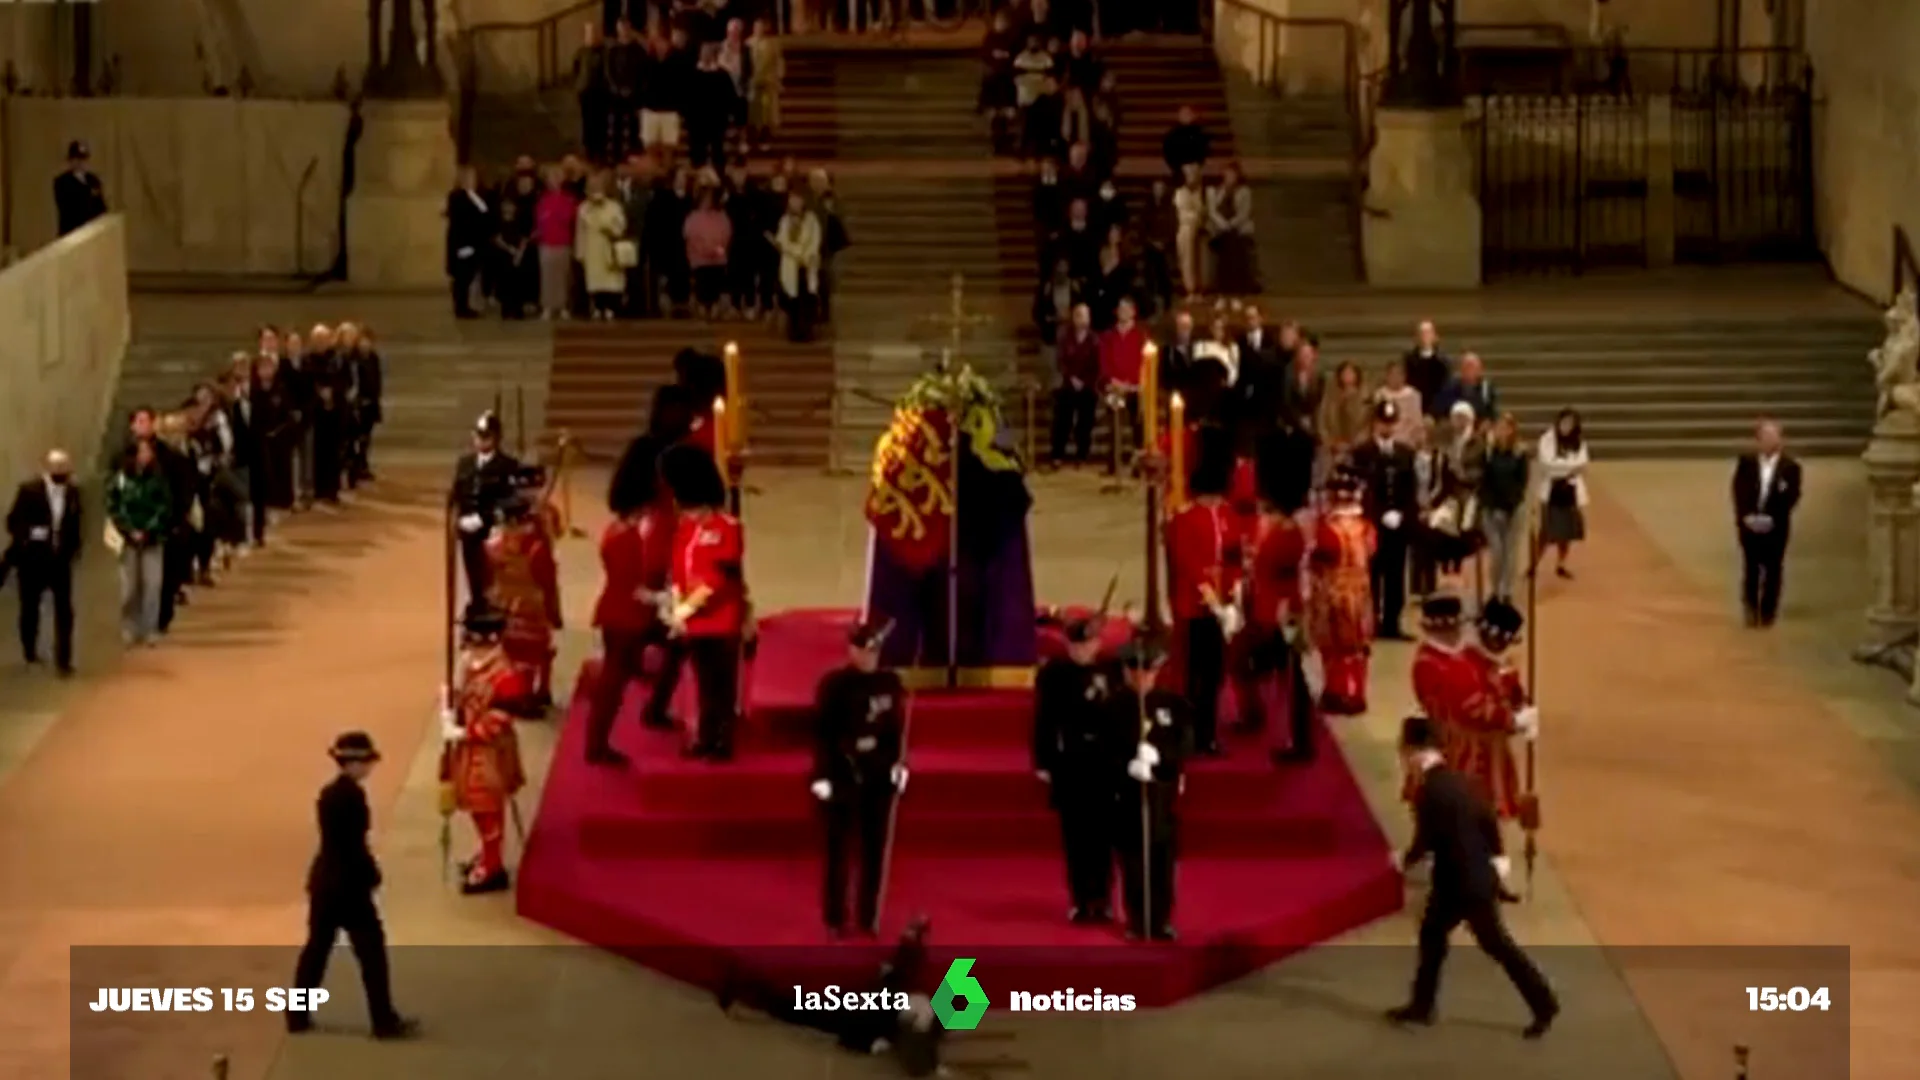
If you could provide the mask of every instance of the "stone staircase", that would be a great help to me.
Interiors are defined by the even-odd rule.
[[[833,391],[833,346],[823,341],[797,346],[763,325],[737,323],[712,325],[683,321],[560,324],[554,331],[552,365],[542,441],[548,445],[563,430],[592,459],[615,461],[629,439],[643,430],[654,389],[673,379],[672,359],[689,346],[719,351],[727,341],[737,342],[742,354],[742,380],[749,402],[748,439],[755,463],[822,467],[826,464]]]
[[[1244,73],[1226,72],[1223,83],[1232,128],[1242,155],[1265,166],[1253,181],[1256,239],[1264,288],[1280,293],[1355,286],[1364,280],[1355,231],[1358,193],[1352,184],[1353,120],[1348,102],[1335,94],[1283,93],[1256,86]]]

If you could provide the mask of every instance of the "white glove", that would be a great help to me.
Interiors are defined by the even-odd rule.
[[[1301,662],[1302,675],[1313,700],[1318,701],[1324,693],[1326,686],[1326,676],[1323,662],[1317,650],[1310,650],[1303,654]]]
[[[1129,763],[1127,770],[1128,774],[1132,779],[1144,783],[1150,782],[1153,777],[1151,765],[1142,759],[1136,758]]]
[[[1402,514],[1396,510],[1390,510],[1383,513],[1381,520],[1382,525],[1389,530],[1396,530],[1401,526],[1403,519]]]
[[[1540,718],[1538,708],[1534,706],[1527,706],[1516,712],[1514,722],[1516,731],[1524,737],[1530,740],[1536,737],[1539,729]]]
[[[904,792],[909,776],[907,768],[902,764],[896,764],[891,768],[890,778],[897,792]]]
[[[1403,852],[1397,849],[1393,849],[1389,851],[1389,865],[1398,873],[1404,873],[1406,869],[1406,863]]]
[[[818,801],[827,801],[832,796],[832,786],[829,780],[821,779],[813,782],[810,787],[811,792]]]
[[[466,730],[459,724],[455,713],[450,710],[440,712],[441,730],[441,736],[444,743],[452,744],[462,742],[466,737]]]
[[[1511,868],[1511,861],[1506,855],[1492,857],[1491,861],[1493,868],[1501,881],[1507,881]]]
[[[1231,640],[1244,626],[1244,617],[1237,607],[1227,604],[1223,604],[1213,608],[1213,614],[1220,626],[1224,638]]]
[[[1043,769],[1039,770],[1035,770],[1035,774],[1038,779],[1045,783],[1051,783],[1051,777],[1049,771]]]
[[[672,608],[669,614],[669,621],[677,626],[684,626],[697,610],[693,605],[686,603],[680,603]]]
[[[474,533],[480,531],[484,525],[484,521],[480,515],[470,513],[460,517],[457,522],[458,529],[464,533]]]
[[[1135,759],[1146,763],[1149,767],[1156,766],[1161,763],[1161,756],[1151,742],[1139,742],[1136,752]]]

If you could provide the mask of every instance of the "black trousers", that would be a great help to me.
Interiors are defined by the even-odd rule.
[[[163,543],[163,572],[157,629],[163,633],[168,631],[175,617],[180,593],[191,578],[195,545],[197,541],[197,534],[191,530],[182,528],[171,533]]]
[[[1052,779],[1052,800],[1059,819],[1070,903],[1076,909],[1091,912],[1108,912],[1112,901],[1115,831],[1115,800],[1109,779],[1098,774],[1102,763],[1091,762],[1057,769]]]
[[[267,533],[269,504],[271,500],[270,462],[265,456],[257,456],[247,462],[250,524],[250,540],[256,545],[264,543]]]
[[[593,686],[587,730],[587,749],[589,753],[611,749],[611,733],[628,685],[641,679],[643,674],[645,649],[650,639],[644,631],[602,628],[602,659],[600,673]]]
[[[1262,681],[1270,678],[1282,680],[1288,713],[1289,733],[1287,756],[1307,761],[1314,756],[1313,727],[1313,701],[1301,667],[1301,656],[1278,629],[1261,631],[1262,636],[1253,643],[1247,654],[1248,675],[1257,688]],[[1261,729],[1273,719],[1265,714],[1264,702],[1257,690],[1247,695],[1245,718],[1250,728]]]
[[[1430,894],[1424,910],[1418,934],[1419,960],[1409,1005],[1416,1013],[1431,1014],[1436,1002],[1442,967],[1449,951],[1449,935],[1455,927],[1465,922],[1479,947],[1498,964],[1536,1016],[1556,1009],[1557,1000],[1544,978],[1509,935],[1494,899],[1468,900]]]
[[[1376,549],[1370,564],[1370,581],[1377,631],[1380,636],[1391,638],[1402,636],[1401,618],[1405,604],[1407,577],[1407,539],[1405,531],[1412,523],[1404,520],[1399,529],[1379,529]]]
[[[846,926],[849,881],[854,878],[856,927],[870,931],[877,923],[888,827],[895,793],[890,777],[870,777],[851,792],[834,792],[835,798],[825,805],[826,829],[823,900],[823,921],[828,928],[838,930]]]
[[[489,569],[485,546],[490,531],[484,528],[471,533],[460,532],[460,551],[463,570],[467,585],[467,611],[483,609],[487,602],[487,596]]]
[[[452,305],[456,317],[473,318],[475,314],[471,304],[472,288],[480,272],[481,264],[477,256],[452,259],[449,270]]]
[[[1169,929],[1174,905],[1175,865],[1178,852],[1178,824],[1173,805],[1176,784],[1165,782],[1142,785],[1136,782],[1127,785],[1115,809],[1120,823],[1118,849],[1122,872],[1122,888],[1130,932],[1142,937]]]
[[[54,625],[54,663],[62,671],[71,670],[74,620],[72,602],[72,565],[66,558],[56,557],[39,565],[30,564],[19,567],[19,596],[18,629],[24,657],[31,662],[37,658],[42,596],[51,593]]]
[[[711,753],[726,754],[731,753],[733,728],[738,705],[741,640],[735,636],[702,636],[686,640],[686,655],[693,669],[698,695],[699,712],[696,745]]]
[[[392,1003],[388,960],[383,926],[370,894],[344,895],[315,894],[310,896],[308,936],[297,961],[293,985],[304,990],[322,986],[330,955],[339,934],[345,931],[359,968],[373,1026],[377,1030],[390,1028],[399,1020]],[[289,1024],[310,1021],[311,1013],[288,1013]]]
[[[1787,537],[1774,533],[1757,533],[1742,529],[1740,536],[1743,568],[1741,592],[1743,607],[1748,614],[1764,623],[1772,623],[1777,614],[1781,596]]]
[[[1209,752],[1218,745],[1217,726],[1220,699],[1226,672],[1226,641],[1220,622],[1210,613],[1185,621],[1182,628],[1186,650],[1185,656],[1187,689],[1187,698],[1194,711],[1195,746],[1202,752]]]
[[[1081,463],[1088,461],[1091,455],[1092,437],[1098,401],[1092,387],[1073,388],[1063,384],[1054,392],[1054,410],[1051,434],[1052,461],[1057,464],[1067,460],[1069,437],[1072,443],[1072,460]]]

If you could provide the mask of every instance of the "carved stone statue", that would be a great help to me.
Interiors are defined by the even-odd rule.
[[[438,13],[436,0],[368,0],[369,52],[364,91],[370,97],[392,99],[432,98],[440,96],[444,89],[435,55],[438,43],[435,29]],[[416,8],[422,29],[416,30]],[[386,30],[384,50],[382,44],[382,28]]]
[[[1456,104],[1459,99],[1456,0],[1389,0],[1388,23],[1389,75],[1382,94],[1383,102],[1391,105],[1437,107]]]
[[[1897,410],[1920,414],[1920,313],[1917,309],[1915,290],[1910,287],[1899,295],[1885,313],[1886,336],[1881,345],[1868,354],[1869,363],[1873,366],[1879,398],[1877,416],[1884,416]]]

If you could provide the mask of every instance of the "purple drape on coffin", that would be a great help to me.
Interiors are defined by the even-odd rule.
[[[964,544],[959,569],[959,664],[962,669],[1019,668],[1034,666],[1038,651],[1035,596],[1029,539],[1022,519],[1017,528],[1008,529],[989,555],[974,555]],[[883,664],[898,668],[944,668],[948,662],[947,637],[948,570],[944,561],[925,573],[915,573],[889,557],[888,546],[870,531],[865,610],[869,618],[892,619],[896,625],[883,646]]]

